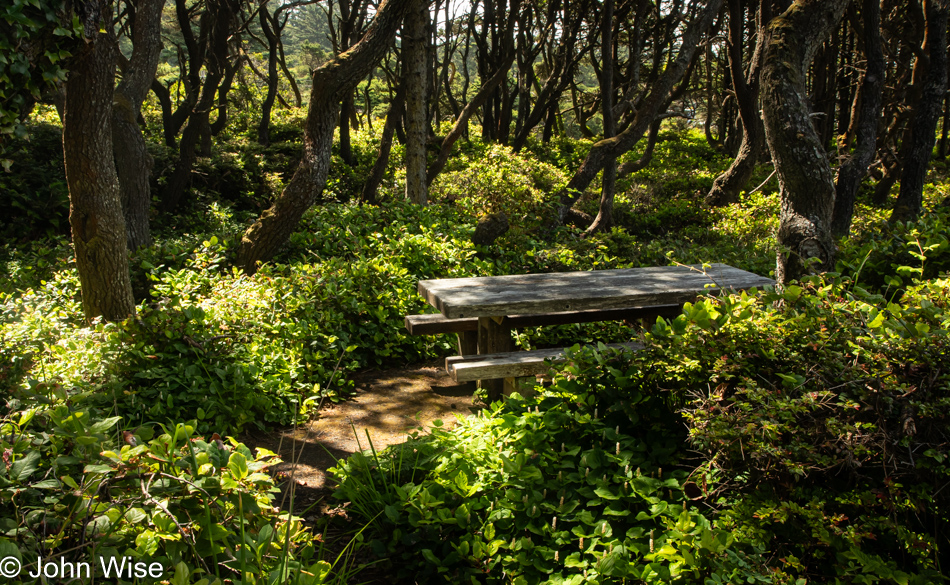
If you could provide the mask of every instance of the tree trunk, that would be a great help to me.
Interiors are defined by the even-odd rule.
[[[560,201],[559,218],[562,223],[568,215],[570,209],[590,183],[607,163],[616,159],[635,145],[643,136],[666,105],[675,85],[683,77],[692,61],[701,36],[710,28],[722,4],[722,0],[710,0],[698,15],[692,19],[683,34],[679,51],[675,59],[671,62],[658,80],[652,84],[649,93],[643,100],[632,123],[622,132],[615,137],[603,139],[594,144],[581,166],[564,189],[559,192],[558,196]]]
[[[876,150],[877,132],[885,73],[885,61],[881,45],[880,30],[880,0],[864,0],[862,8],[863,28],[863,42],[866,59],[865,74],[858,94],[859,106],[857,113],[856,144],[854,151],[839,167],[836,178],[836,192],[832,223],[832,233],[837,236],[849,235],[856,193],[861,182],[865,176]]]
[[[408,200],[420,205],[427,205],[426,159],[427,123],[427,66],[428,25],[429,16],[427,0],[414,0],[413,7],[407,16],[403,28],[405,46],[403,50],[405,83],[405,115],[407,139],[405,159],[406,163],[406,176],[405,195]]]
[[[226,67],[226,72],[217,92],[217,116],[215,120],[209,124],[209,133],[211,137],[216,136],[226,128],[228,120],[228,101],[227,97],[232,88],[234,78],[242,67],[245,60],[244,56],[238,55],[228,61]],[[210,156],[210,144],[207,150],[205,156]],[[231,43],[240,46],[240,39]]]
[[[427,175],[427,184],[431,185],[434,180],[443,169],[451,154],[453,145],[462,135],[471,116],[487,101],[498,85],[507,79],[509,68],[514,57],[510,54],[505,66],[500,67],[492,77],[480,88],[478,92],[466,106],[461,113],[447,136],[443,140],[438,156],[429,169]]]
[[[133,52],[113,97],[112,126],[113,149],[127,234],[127,248],[131,250],[152,244],[149,226],[149,215],[151,200],[149,177],[153,161],[147,150],[145,141],[137,121],[142,103],[146,97],[155,74],[162,48],[161,33],[161,18],[164,0],[142,0],[137,4],[132,30]]]
[[[267,90],[261,109],[261,119],[258,126],[258,143],[265,146],[269,145],[269,131],[271,112],[277,96],[278,88],[278,53],[277,49],[279,30],[276,18],[272,18],[267,9],[266,4],[260,7],[260,24],[267,41],[268,49]]]
[[[63,139],[64,157],[70,202],[70,224],[80,282],[84,315],[88,321],[100,315],[107,320],[120,320],[132,315],[135,309],[128,267],[127,233],[121,205],[118,180],[114,164],[110,120],[112,112],[115,66],[114,39],[111,30],[112,6],[104,0],[84,5],[86,15],[84,25],[86,42],[72,59],[66,89]]]
[[[938,153],[938,158],[942,160],[947,157],[948,149],[948,138],[950,138],[950,95],[944,99],[943,114],[943,118],[941,126],[941,136],[939,140]]]
[[[386,0],[380,5],[376,15],[362,40],[353,48],[331,60],[313,73],[311,95],[304,135],[303,156],[291,181],[274,203],[245,233],[237,254],[237,262],[247,273],[252,274],[256,271],[258,263],[271,259],[292,234],[304,212],[318,200],[325,186],[330,160],[332,141],[342,98],[351,92],[385,54],[393,42],[397,28],[414,0]]]
[[[900,174],[902,166],[899,158],[892,153],[888,153],[882,156],[883,176],[875,186],[872,202],[876,207],[883,207],[887,205],[890,192]]]
[[[208,17],[212,23],[208,43],[210,51],[206,75],[200,91],[200,95],[188,119],[179,146],[179,159],[162,195],[161,208],[163,212],[171,212],[178,205],[190,181],[192,168],[197,157],[197,146],[203,131],[210,137],[209,118],[219,84],[224,77],[228,66],[228,38],[230,33],[233,10],[230,0],[209,0],[207,4]]]
[[[711,189],[704,200],[706,204],[712,206],[723,206],[738,202],[740,192],[746,186],[754,171],[756,159],[763,145],[762,129],[758,109],[758,79],[765,27],[768,25],[768,18],[762,13],[767,11],[768,0],[764,0],[760,3],[759,14],[759,28],[756,45],[750,65],[748,79],[752,81],[747,83],[742,64],[744,22],[740,0],[729,0],[729,32],[730,36],[728,58],[742,129],[742,139],[736,157],[728,169],[716,178]]]
[[[662,120],[659,118],[651,125],[645,150],[642,156],[636,161],[629,161],[619,166],[618,173],[618,178],[622,178],[646,168],[651,162]]]
[[[354,98],[352,92],[342,100],[340,107],[339,123],[340,156],[344,163],[351,167],[356,166],[356,160],[353,154],[351,136],[351,121],[355,112]]]
[[[545,118],[545,122],[542,131],[542,143],[547,144],[550,142],[553,137],[557,125],[559,112],[557,103],[552,103]]]
[[[908,221],[916,219],[922,210],[922,192],[927,170],[936,139],[936,126],[941,114],[941,107],[947,87],[947,55],[946,51],[948,12],[950,4],[947,0],[925,0],[925,10],[927,23],[924,49],[928,63],[922,92],[915,108],[909,147],[903,161],[900,189],[890,221]]]
[[[602,53],[601,60],[602,71],[601,82],[601,93],[602,113],[604,129],[604,139],[608,139],[616,135],[616,123],[613,110],[614,76],[613,41],[613,22],[614,4],[613,0],[604,0],[601,28],[602,38],[601,49]],[[585,234],[591,234],[601,231],[609,231],[613,224],[613,217],[612,213],[617,173],[616,158],[605,160],[602,176],[602,189],[598,212],[592,224],[585,230]]]
[[[384,126],[379,149],[375,163],[361,193],[361,201],[368,204],[375,204],[377,200],[377,192],[388,165],[395,130],[403,114],[403,109],[405,94],[405,87],[401,85],[392,101]]]
[[[804,85],[807,69],[817,51],[839,22],[849,0],[797,0],[788,10],[774,20],[767,30],[761,78],[762,106],[767,141],[778,176],[781,202],[780,223],[777,236],[779,251],[777,257],[776,280],[783,284],[808,274],[812,260],[823,270],[832,269],[836,250],[830,228],[835,191],[832,173],[822,143],[815,130],[804,98],[806,94]]]
[[[158,100],[162,111],[163,130],[163,134],[165,145],[169,148],[175,148],[177,135],[182,125],[187,117],[187,112],[191,110],[197,98],[197,94],[186,95],[185,99],[176,110],[172,111],[172,103],[169,89],[163,85],[156,79],[152,79],[150,88]]]

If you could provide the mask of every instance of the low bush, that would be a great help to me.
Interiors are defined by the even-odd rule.
[[[516,395],[447,432],[439,428],[382,453],[367,452],[353,456],[333,470],[341,484],[334,496],[350,503],[349,509],[371,524],[372,545],[379,554],[390,557],[398,575],[428,582],[604,583],[630,579],[647,582],[679,582],[715,574],[726,580],[745,572],[743,577],[760,575],[742,551],[732,551],[732,536],[715,528],[683,491],[684,472],[675,466],[682,428],[663,424],[675,415],[664,397],[625,393],[632,378],[606,355],[589,351],[575,355],[577,365],[537,398],[524,399]],[[632,428],[626,416],[626,407],[639,410],[641,426]],[[611,402],[609,389],[626,394],[624,407]],[[597,379],[597,388],[585,386],[589,375]]]
[[[464,153],[455,159],[434,181],[431,188],[432,200],[453,203],[463,206],[467,213],[477,216],[484,214],[504,212],[512,227],[507,239],[523,237],[527,234],[538,232],[543,225],[555,222],[555,203],[549,195],[568,182],[567,175],[556,166],[515,153],[509,148],[502,145],[477,143],[474,153]]]
[[[852,276],[862,287],[891,297],[901,294],[907,285],[917,280],[930,280],[950,270],[950,208],[938,209],[925,213],[915,222],[898,222],[891,224],[882,220],[849,243],[837,266],[838,271]]]
[[[942,528],[950,519],[950,497],[941,490],[950,477],[946,429],[950,427],[950,374],[945,368],[950,340],[950,282],[938,279],[909,288],[899,305],[857,289],[847,280],[814,281],[763,294],[747,293],[688,304],[677,319],[661,320],[644,336],[645,350],[620,357],[589,351],[578,353],[550,387],[536,399],[511,399],[448,433],[440,430],[382,454],[359,454],[338,467],[340,497],[374,525],[378,551],[408,570],[462,582],[478,576],[529,583],[616,582],[629,577],[648,582],[863,582],[932,583],[941,579],[941,550],[950,545]],[[638,492],[635,468],[659,481],[660,467],[667,469],[659,492]],[[673,515],[653,514],[662,508]]]
[[[128,426],[120,417],[108,417],[88,406],[89,395],[58,385],[31,381],[28,387],[7,400],[0,423],[0,447],[4,456],[0,471],[0,557],[16,557],[23,566],[23,577],[36,570],[38,557],[46,564],[86,562],[99,577],[110,561],[161,565],[163,577],[177,583],[221,583],[223,579],[282,583],[300,574],[302,583],[317,583],[315,575],[326,573],[328,563],[310,565],[314,552],[311,535],[303,529],[300,520],[274,508],[275,483],[266,468],[280,461],[271,453],[259,449],[256,455],[236,440],[197,436],[194,424]],[[132,573],[113,579],[117,583],[134,582]]]
[[[0,236],[6,241],[30,240],[46,236],[62,235],[69,232],[69,203],[64,166],[62,162],[62,130],[58,125],[46,123],[31,124],[29,138],[9,138],[4,156],[16,160],[10,169],[0,173]]]
[[[688,307],[681,318],[655,326],[653,336],[666,342],[685,367],[680,387],[691,399],[685,409],[692,446],[703,455],[702,471],[720,479],[716,493],[725,498],[727,523],[775,552],[781,571],[811,579],[817,574],[850,579],[861,575],[912,580],[918,583],[933,582],[941,567],[938,551],[950,545],[942,526],[950,519],[950,499],[941,489],[950,473],[947,463],[950,393],[950,376],[945,367],[950,346],[950,281],[936,280],[910,287],[899,305],[854,288],[848,282],[816,281],[786,288],[784,293],[704,302]]]

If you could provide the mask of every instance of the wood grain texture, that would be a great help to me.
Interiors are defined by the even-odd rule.
[[[700,294],[774,285],[773,280],[722,264],[713,264],[704,272],[700,266],[655,267],[597,271],[553,273],[419,281],[418,292],[446,317],[452,319],[474,317],[551,313],[600,309],[616,309],[639,306],[678,304],[692,301]]]
[[[576,311],[572,312],[531,315],[513,315],[508,318],[509,325],[513,328],[620,320],[649,319],[659,317],[676,317],[682,310],[682,304],[670,304],[648,307],[637,307],[618,309]],[[423,315],[409,315],[405,317],[405,326],[410,335],[429,335],[445,333],[459,333],[469,331],[477,331],[477,317],[456,319],[449,319],[440,314],[427,314]]]
[[[565,362],[564,348],[547,349],[468,356],[455,356],[446,358],[446,370],[452,378],[459,382],[523,377],[547,373],[552,363]],[[643,348],[642,344],[632,342],[607,345],[612,348],[623,348],[633,351]]]

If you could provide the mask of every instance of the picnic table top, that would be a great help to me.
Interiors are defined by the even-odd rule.
[[[723,264],[711,264],[704,271],[701,265],[640,268],[445,279],[418,281],[418,292],[447,318],[485,317],[645,306],[690,302],[701,293],[734,289],[739,290],[776,284],[773,280]]]

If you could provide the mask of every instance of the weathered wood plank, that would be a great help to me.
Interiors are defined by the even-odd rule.
[[[689,266],[654,267],[613,270],[536,274],[419,281],[418,292],[433,306],[449,319],[505,315],[554,313],[598,309],[617,309],[634,306],[677,304],[693,301],[699,294],[707,291],[712,293],[773,285],[773,280],[722,264],[713,264],[704,271],[699,265]]]
[[[557,363],[565,360],[563,348],[537,350],[466,356],[455,356],[446,358],[446,370],[452,378],[459,382],[523,377],[546,373],[551,365],[544,360]],[[612,344],[607,347],[620,347],[635,351],[643,348],[642,344],[634,342]]]
[[[512,315],[507,321],[512,328],[594,322],[601,321],[647,319],[655,318],[659,316],[672,317],[679,315],[682,309],[682,304],[670,304],[650,307],[634,307],[619,309],[575,311],[562,313],[550,313],[534,315]],[[477,331],[478,318],[449,319],[439,314],[427,314],[423,315],[409,315],[405,317],[405,326],[409,333],[415,335],[429,335],[445,333],[459,333],[469,331]]]
[[[449,319],[440,314],[424,314],[420,315],[406,315],[404,321],[405,327],[410,335],[430,335],[446,333],[460,333],[468,331],[477,331],[478,326],[478,322],[477,318],[454,319]]]

